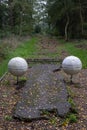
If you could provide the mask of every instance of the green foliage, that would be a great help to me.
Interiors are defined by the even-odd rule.
[[[26,81],[28,79],[25,77],[21,77],[20,80],[22,81]]]
[[[68,102],[70,103],[71,107],[71,111],[66,115],[61,124],[62,126],[66,126],[70,123],[76,123],[78,120],[78,112],[77,112],[75,104],[72,98],[70,97],[69,96]]]
[[[5,115],[4,119],[5,117],[5,120],[10,121],[12,120],[12,116],[8,115]]]
[[[61,124],[61,126],[67,126],[69,123],[69,118],[67,118],[63,120]]]
[[[71,107],[71,113],[73,114],[77,114],[78,112],[76,108],[76,105],[73,99],[75,96],[76,95],[72,92],[71,88],[67,87],[68,95],[69,93],[68,102],[70,103]]]
[[[72,123],[76,123],[78,119],[77,120],[78,117],[77,116],[78,112],[76,108],[76,105],[73,99],[75,95],[72,91],[70,87],[68,85],[67,90],[69,95],[68,100],[69,104],[70,102],[71,107],[70,111],[71,110],[66,116],[64,122],[63,120],[63,124]]]
[[[56,29],[58,30],[58,34],[64,36],[65,36],[67,32],[69,38],[79,38],[83,37],[85,29],[83,24],[87,22],[87,16],[86,18],[87,13],[87,9],[86,8],[87,4],[86,0],[81,1],[79,0],[80,1],[66,0],[47,0],[47,5],[48,19],[48,23],[50,26],[51,31],[54,31],[52,30]],[[66,27],[67,25],[67,29],[65,32]]]
[[[29,0],[28,1],[24,0],[19,1],[17,0],[5,0],[7,1],[0,2],[0,27],[1,30],[0,31],[3,33],[0,33],[0,37],[3,37],[9,34],[5,34],[7,33],[12,33],[20,35],[29,34],[32,32],[33,26],[33,16],[32,18],[33,12],[33,1]]]
[[[65,29],[67,22],[67,15],[69,19],[69,24],[67,30],[68,37],[73,38],[79,38],[83,36],[85,36],[86,39],[87,37],[86,33],[87,27],[87,8],[87,4],[86,0],[80,1],[82,0],[77,1],[69,0],[45,0],[40,1],[36,0],[20,0],[22,1],[16,0],[3,0],[3,2],[0,1],[0,37],[4,37],[10,35],[10,33],[15,33],[13,34],[21,35],[32,34],[30,33],[34,32],[34,28],[36,24],[40,25],[43,30],[46,31],[47,28],[49,33],[53,35],[60,35],[65,36]],[[38,29],[35,29],[35,32],[39,32],[41,31],[40,28],[36,28]],[[46,5],[45,1],[48,3]]]
[[[76,106],[72,98],[70,97],[69,96],[68,101],[70,104],[72,109],[74,109]]]
[[[75,92],[74,94],[72,90],[69,85],[68,87],[67,85],[67,89],[68,95],[72,98],[76,97],[75,96]]]
[[[42,110],[40,114],[44,116],[50,116],[50,112],[49,112],[46,110]]]
[[[55,117],[50,118],[50,122],[52,125],[56,125],[57,123],[57,117],[53,116]]]
[[[77,116],[75,114],[71,114],[67,117],[69,118],[69,122],[72,123],[76,123],[77,121]]]
[[[76,123],[78,119],[77,120],[77,115],[71,113],[69,114],[68,114],[64,120],[63,120],[61,124],[62,126],[66,126],[70,123]]]
[[[0,76],[2,76],[7,70],[7,64],[9,60],[7,59],[3,61],[0,63]]]

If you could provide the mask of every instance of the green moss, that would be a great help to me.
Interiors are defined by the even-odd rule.
[[[70,114],[68,118],[70,123],[76,123],[77,121],[77,116],[74,114]]]
[[[50,122],[52,125],[56,125],[57,123],[58,118],[56,117],[52,117],[51,119],[50,117]]]
[[[50,116],[50,112],[49,112],[46,110],[41,110],[41,113],[40,114],[44,116]]]
[[[5,115],[4,119],[8,121],[11,121],[12,120],[12,116],[8,115]]]
[[[70,86],[67,86],[67,90],[68,94],[71,98],[75,97],[75,93],[71,90]]]
[[[25,77],[20,77],[20,81],[26,81],[28,79]]]
[[[76,108],[74,107],[76,106],[72,98],[70,97],[69,96],[68,101],[71,105],[72,108]]]
[[[70,123],[76,123],[78,119],[77,120],[77,115],[70,113],[70,115],[69,113],[63,121],[62,120],[61,126],[66,126]]]

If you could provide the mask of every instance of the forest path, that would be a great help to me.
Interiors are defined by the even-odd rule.
[[[73,82],[75,83],[71,85],[69,84],[66,85],[70,88],[73,98],[73,100],[76,104],[76,105],[78,112],[78,119],[76,123],[67,123],[60,126],[62,119],[58,118],[56,118],[54,114],[51,115],[51,119],[49,120],[42,120],[30,122],[21,122],[12,118],[13,109],[15,104],[20,100],[22,88],[20,89],[17,90],[15,85],[14,84],[16,81],[15,77],[10,74],[6,75],[5,79],[1,82],[0,87],[0,130],[38,130],[87,130],[87,69],[82,69],[80,73],[73,77]],[[41,57],[40,52],[42,55],[42,57],[48,56],[48,52],[52,52],[49,54],[53,54],[56,52],[58,53],[55,55],[51,55],[49,56],[57,57],[60,55],[61,58],[62,56],[62,59],[68,55],[67,51],[62,49],[58,50],[58,47],[61,48],[66,45],[61,45],[56,38],[40,37],[39,38],[39,42],[36,46],[40,49],[38,53]],[[30,70],[29,69],[26,75],[25,76],[19,79],[22,80],[27,79],[27,75],[28,74]],[[63,72],[66,81],[69,81],[69,76],[68,76],[64,73]],[[76,83],[79,83],[79,86],[76,85]],[[43,53],[46,51],[45,56]],[[21,85],[21,87],[23,86],[23,82]]]
[[[56,37],[54,37],[48,36],[50,37],[44,36],[38,36],[39,40],[39,43],[37,45],[38,51],[39,49],[38,53],[40,58],[45,58],[43,57],[47,58],[46,57],[54,58],[58,58],[63,60],[68,54],[69,53],[62,48],[63,46]]]

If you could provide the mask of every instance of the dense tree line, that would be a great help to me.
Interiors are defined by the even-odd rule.
[[[25,34],[31,32],[33,24],[31,23],[33,23],[33,19],[32,15],[33,11],[33,1],[35,0],[0,0],[0,32],[1,34],[10,33],[8,32],[14,33],[20,35]]]
[[[87,0],[0,0],[0,36],[3,35],[8,35],[9,33],[13,33],[18,35],[22,35],[29,34],[35,31],[36,28],[36,32],[41,32],[41,29],[43,29],[48,33],[55,35],[56,35],[64,36],[66,41],[67,40],[70,38],[87,38]]]
[[[60,35],[65,36],[65,40],[68,40],[68,38],[83,38],[81,37],[87,38],[87,0],[47,0],[47,4],[48,18],[49,29],[56,35]]]

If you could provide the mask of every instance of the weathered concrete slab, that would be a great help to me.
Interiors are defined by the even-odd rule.
[[[65,84],[63,80],[63,78],[61,74],[59,73],[54,73],[53,71],[59,67],[56,65],[50,65],[46,64],[44,65],[37,65],[32,67],[29,74],[29,79],[26,84],[23,90],[22,97],[21,101],[19,102],[18,103],[15,110],[14,117],[21,119],[24,119],[29,120],[42,118],[42,116],[40,114],[42,110],[46,110],[50,111],[54,109],[56,109],[58,113],[59,116],[63,116],[69,111],[70,105],[67,101],[67,92]]]

